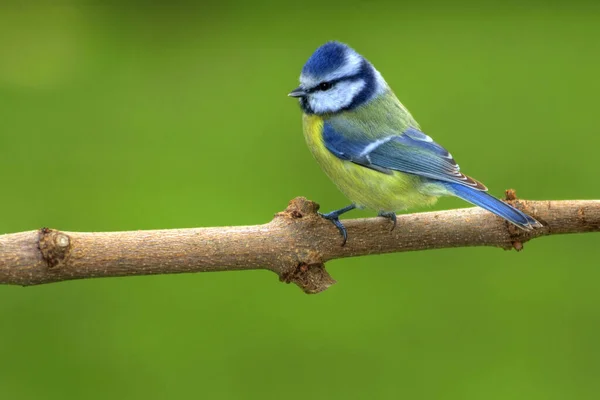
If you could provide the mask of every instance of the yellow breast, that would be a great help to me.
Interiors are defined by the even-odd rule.
[[[324,121],[320,116],[303,114],[303,130],[306,141],[309,148],[319,164],[326,163],[326,164],[333,163],[342,163],[342,161],[329,152],[325,147],[322,134],[323,130]]]
[[[420,192],[419,188],[422,184],[421,178],[413,175],[396,172],[390,175],[386,174],[340,159],[331,153],[325,146],[323,139],[323,130],[324,120],[321,116],[304,114],[303,119],[304,134],[307,144],[313,155],[326,174],[349,199],[355,204],[379,211],[396,211],[416,206],[420,206],[433,204],[437,198]]]

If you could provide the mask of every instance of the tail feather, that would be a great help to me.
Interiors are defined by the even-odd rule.
[[[522,229],[527,230],[542,226],[538,221],[521,211],[508,204],[501,201],[484,191],[481,191],[474,188],[455,183],[447,183],[448,190],[456,196],[466,201],[483,208],[501,217]]]

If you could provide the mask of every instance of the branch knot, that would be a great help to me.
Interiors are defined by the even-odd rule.
[[[47,263],[49,268],[53,269],[64,265],[69,258],[71,246],[71,240],[69,236],[59,231],[47,228],[42,228],[39,232],[39,248],[43,258]]]
[[[284,211],[275,214],[275,217],[280,217],[294,219],[298,219],[312,215],[316,217],[320,206],[319,204],[313,201],[309,200],[304,197],[296,197],[289,202],[288,205]]]
[[[300,287],[306,294],[315,294],[323,291],[327,289],[336,282],[325,269],[324,263],[310,263],[300,262],[291,272],[283,274],[280,278],[280,281],[287,283],[294,283]]]

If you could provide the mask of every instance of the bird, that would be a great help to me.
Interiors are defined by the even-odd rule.
[[[300,85],[287,95],[298,100],[303,113],[303,133],[310,151],[325,173],[351,202],[347,207],[319,215],[332,222],[338,229],[345,245],[348,239],[347,231],[339,217],[343,214],[356,208],[376,210],[379,216],[390,219],[394,230],[397,223],[396,212],[419,206],[433,205],[440,196],[455,196],[491,212],[524,230],[531,230],[542,226],[536,219],[489,194],[485,185],[463,173],[451,154],[424,132],[408,110],[398,99],[379,71],[365,58],[348,45],[337,41],[329,41],[317,48],[302,68],[299,80]]]

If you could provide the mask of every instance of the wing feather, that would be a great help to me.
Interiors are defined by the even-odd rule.
[[[432,179],[457,183],[483,191],[488,190],[484,185],[460,172],[460,168],[450,153],[440,145],[433,141],[430,137],[414,127],[409,127],[401,134],[384,135],[376,139],[367,139],[366,135],[357,135],[355,131],[350,137],[346,137],[335,130],[331,124],[325,123],[323,134],[324,143],[328,150],[341,159],[353,162],[362,166],[386,173],[393,170],[417,175]]]

